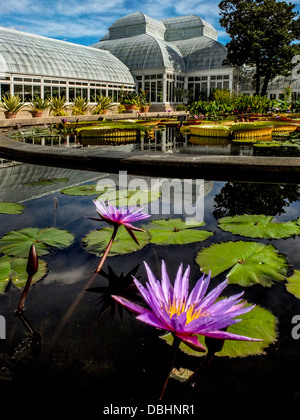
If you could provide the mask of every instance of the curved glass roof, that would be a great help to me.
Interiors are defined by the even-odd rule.
[[[176,46],[161,39],[147,34],[143,34],[141,35],[125,38],[109,40],[105,40],[93,45],[93,47],[110,51],[110,53],[117,57],[128,67],[132,70],[156,68],[172,68],[179,71],[185,71],[185,66],[183,58],[179,50]]]
[[[226,59],[227,55],[227,51],[226,47],[222,44],[212,39],[205,36],[193,38],[176,41],[173,42],[179,49],[185,61],[186,71],[199,70],[205,70],[225,68],[224,67],[221,62]]]
[[[0,72],[46,76],[110,82],[134,84],[134,79],[128,68],[122,62],[112,55],[105,51],[101,51],[94,48],[79,45],[44,37],[38,36],[0,27]]]

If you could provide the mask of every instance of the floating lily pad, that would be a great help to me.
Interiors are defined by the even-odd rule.
[[[133,206],[138,205],[140,206],[147,203],[158,200],[160,196],[160,191],[144,190],[129,190],[125,189],[119,190],[112,189],[100,195],[97,199],[99,201],[106,201],[115,206]]]
[[[288,266],[285,256],[279,253],[273,245],[267,245],[260,243],[243,241],[231,242],[214,244],[209,247],[202,250],[196,255],[196,261],[200,266],[201,271],[205,273],[211,272],[212,277],[216,276],[221,273],[230,269],[227,275],[229,283],[239,284],[246,287],[257,283],[269,287],[276,281],[281,281],[285,280]]]
[[[85,185],[81,185],[68,188],[61,191],[62,194],[78,196],[93,195],[97,195],[103,192],[107,189],[105,188],[97,189],[97,184],[83,184]]]
[[[28,183],[26,183],[23,185],[30,186],[44,186],[58,184],[67,182],[70,179],[66,178],[54,178],[50,179],[40,179],[40,180]]]
[[[150,234],[147,232],[140,232],[138,231],[134,232],[136,237],[139,242],[139,245],[135,243],[135,242],[124,227],[120,226],[108,256],[113,256],[118,255],[125,254],[137,251],[141,249],[150,242]],[[95,254],[100,256],[107,246],[111,238],[113,231],[113,227],[105,227],[101,229],[89,232],[82,240],[83,245],[87,252]]]
[[[252,238],[268,238],[273,239],[286,238],[291,236],[300,234],[300,226],[299,221],[280,222],[276,222],[273,216],[259,215],[249,215],[245,214],[231,217],[224,217],[219,220],[219,226],[222,230]]]
[[[37,253],[39,256],[48,254],[50,251],[48,247],[54,247],[61,248],[68,247],[74,239],[74,237],[70,232],[56,228],[51,227],[42,229],[38,228],[27,228],[16,231],[10,231],[5,236],[0,239],[0,252],[7,255],[22,257],[27,257],[31,246],[34,242]]]
[[[11,280],[16,287],[21,288],[25,286],[28,276],[26,271],[27,263],[28,259],[15,257],[4,256],[0,258],[0,293],[5,292],[6,288]],[[39,258],[38,269],[37,273],[33,276],[32,280],[32,284],[40,280],[47,272],[47,263]]]
[[[300,270],[294,270],[294,274],[291,276],[286,278],[287,282],[286,287],[287,291],[292,294],[296,297],[300,299]]]
[[[7,214],[21,214],[23,211],[25,207],[24,205],[18,203],[8,202],[0,202],[0,213]]]
[[[208,231],[196,229],[205,225],[205,222],[191,221],[187,224],[183,220],[179,219],[162,219],[160,220],[155,220],[142,227],[149,232],[151,236],[151,243],[154,243],[158,245],[183,244],[191,243],[205,240],[210,236],[214,234]]]
[[[243,357],[253,355],[258,355],[263,354],[266,348],[276,341],[277,337],[276,322],[275,316],[270,312],[257,305],[251,311],[239,317],[242,321],[227,328],[227,331],[232,333],[262,340],[255,342],[232,340],[226,340],[221,351],[216,353],[216,356],[225,357]],[[206,354],[205,352],[199,352],[192,349],[182,342],[179,347],[182,351],[190,355],[197,356],[202,356]],[[161,337],[170,345],[173,343],[173,338],[172,334],[167,334]],[[203,336],[198,335],[200,341],[205,347],[205,340]]]

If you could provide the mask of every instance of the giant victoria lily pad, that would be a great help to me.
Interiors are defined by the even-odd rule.
[[[273,245],[267,245],[255,242],[240,241],[231,242],[214,244],[207,248],[202,249],[196,256],[196,261],[200,266],[201,271],[205,273],[211,272],[212,277],[216,276],[229,270],[227,275],[229,283],[238,284],[244,286],[250,286],[256,283],[269,287],[276,281],[284,281],[287,273],[288,265],[285,256],[279,253]]]
[[[276,318],[271,312],[257,305],[251,311],[238,317],[241,321],[227,328],[227,332],[262,340],[254,342],[234,340],[225,340],[222,350],[216,353],[216,356],[225,357],[243,357],[253,355],[258,355],[263,354],[265,349],[277,340]],[[200,352],[192,349],[182,342],[180,345],[180,349],[187,354],[195,356],[202,356],[206,354],[205,352]],[[171,345],[173,341],[173,336],[169,333],[161,337],[161,338]],[[198,335],[199,340],[206,348],[204,336]]]
[[[154,220],[147,224],[142,227],[149,232],[151,236],[151,243],[159,245],[182,244],[186,244],[206,240],[210,236],[214,234],[208,231],[196,229],[205,225],[205,222],[191,221],[187,223],[180,219],[162,219],[160,220]]]
[[[137,251],[141,249],[150,242],[150,236],[148,232],[144,232],[136,231],[134,233],[139,243],[139,245],[135,242],[127,231],[123,226],[119,226],[117,233],[109,253],[109,256],[121,255]],[[90,232],[83,238],[82,243],[87,252],[100,256],[106,248],[111,238],[113,231],[113,227],[105,227],[99,230],[95,230]]]
[[[219,227],[223,230],[231,233],[253,238],[266,238],[273,239],[286,238],[300,234],[300,227],[299,218],[297,221],[281,222],[276,222],[273,216],[259,215],[249,215],[245,214],[243,215],[238,215],[231,217],[224,217],[219,220]]]
[[[36,250],[39,257],[50,253],[49,247],[63,248],[68,246],[74,241],[74,237],[70,232],[56,228],[50,227],[52,228],[27,228],[16,231],[10,231],[5,236],[0,239],[0,252],[7,255],[22,257],[28,257],[31,245],[35,243]]]
[[[0,258],[0,293],[5,292],[6,288],[11,280],[16,287],[21,288],[25,286],[28,276],[26,270],[28,259],[15,257],[4,256]],[[32,280],[32,284],[40,280],[47,272],[47,263],[39,258],[38,269],[37,273],[33,276]]]

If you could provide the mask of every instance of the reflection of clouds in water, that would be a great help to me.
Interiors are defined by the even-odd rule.
[[[63,284],[65,285],[69,285],[85,280],[87,280],[89,275],[91,275],[92,274],[87,272],[86,268],[82,267],[79,267],[75,268],[68,268],[64,270],[59,272],[55,271],[50,271],[43,281],[44,284],[57,283]]]

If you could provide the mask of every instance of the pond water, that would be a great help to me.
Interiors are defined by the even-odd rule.
[[[102,415],[106,406],[139,406],[140,410],[146,409],[147,404],[156,404],[170,363],[170,346],[161,339],[162,332],[136,320],[134,316],[125,311],[112,317],[109,310],[101,315],[101,293],[86,291],[88,282],[99,261],[99,257],[86,251],[82,246],[82,240],[88,232],[106,226],[87,217],[96,217],[95,207],[92,201],[96,196],[73,196],[60,193],[62,189],[76,185],[95,183],[108,174],[67,170],[29,165],[21,165],[10,168],[1,168],[1,185],[0,201],[19,201],[25,205],[24,213],[17,215],[0,214],[0,238],[10,231],[31,227],[41,228],[54,227],[71,232],[75,236],[72,244],[64,249],[51,248],[51,253],[42,257],[48,266],[48,273],[43,279],[32,285],[28,294],[24,312],[33,329],[40,335],[41,343],[38,351],[32,351],[27,330],[15,313],[22,291],[11,283],[4,293],[0,293],[0,313],[6,319],[6,339],[0,339],[0,394],[8,406],[11,414],[36,410],[34,405],[44,401],[46,410],[69,414],[83,412],[87,415]],[[300,399],[299,360],[300,341],[292,337],[292,318],[300,313],[300,300],[287,291],[285,280],[266,287],[259,284],[244,288],[233,283],[225,290],[228,295],[244,290],[246,300],[270,311],[277,319],[277,340],[266,348],[264,354],[240,358],[216,357],[194,386],[183,386],[178,380],[170,379],[163,403],[194,405],[194,415],[199,415],[202,403],[218,399],[228,403],[238,401],[271,401],[275,404]],[[190,285],[200,278],[200,270],[196,260],[197,252],[215,243],[241,240],[241,237],[220,229],[217,222],[221,217],[239,214],[268,214],[283,222],[299,219],[300,213],[300,189],[298,185],[240,183],[205,180],[204,215],[205,229],[214,233],[204,241],[181,245],[159,245],[150,243],[138,251],[123,255],[109,256],[104,265],[104,272],[108,274],[109,268],[118,276],[129,273],[137,267],[136,276],[144,283],[146,277],[143,261],[147,262],[159,279],[161,259],[166,262],[170,278],[174,279],[179,263],[191,266]],[[296,235],[285,239],[242,239],[274,245],[279,253],[287,257],[290,271],[300,269],[300,238]],[[175,367],[193,370],[199,365],[199,358],[180,352]],[[108,286],[107,278],[100,273],[89,287]],[[153,215],[153,219],[177,217],[171,204],[169,214]],[[41,180],[61,179],[60,183],[53,182],[48,185],[33,182]],[[220,274],[211,281],[212,287],[224,279],[226,275]],[[108,176],[117,181],[118,176]]]

